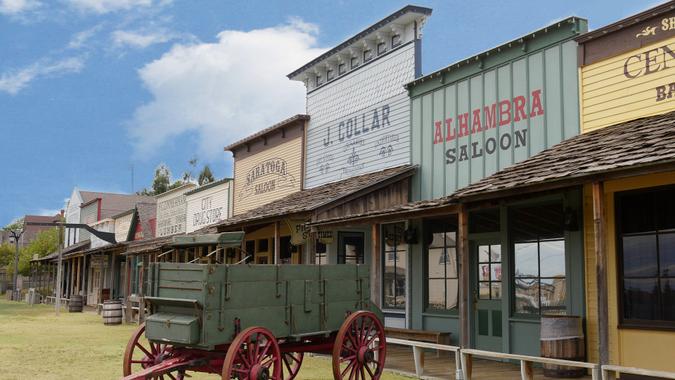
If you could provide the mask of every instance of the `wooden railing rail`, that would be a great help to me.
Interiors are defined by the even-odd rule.
[[[453,352],[455,355],[455,372],[457,377],[461,372],[461,362],[459,358],[460,347],[456,346],[409,340],[394,338],[386,338],[387,344],[392,344],[412,347],[415,370],[415,375],[419,378],[423,375],[424,367],[424,349],[432,349],[442,351]]]
[[[460,353],[462,370],[464,380],[471,380],[472,372],[472,360],[473,356],[494,359],[502,359],[520,361],[521,377],[524,380],[533,380],[534,378],[532,363],[559,365],[580,368],[585,368],[591,370],[591,376],[593,380],[600,380],[600,368],[599,364],[576,361],[539,357],[523,355],[502,353],[471,349],[461,349]]]
[[[654,370],[649,370],[640,368],[630,367],[626,367],[614,365],[604,365],[601,367],[602,375],[602,380],[616,380],[616,374],[625,374],[638,375],[666,379],[675,379],[675,372],[660,371]]]

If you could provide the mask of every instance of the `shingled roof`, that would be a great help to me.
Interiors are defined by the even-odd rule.
[[[543,184],[558,184],[565,187],[575,180],[588,180],[593,177],[605,176],[613,173],[665,164],[675,164],[675,111],[665,114],[637,119],[586,133],[570,138],[519,163],[505,169],[457,191],[452,196],[464,201],[490,194],[512,190],[516,190]]]
[[[257,208],[235,216],[215,225],[210,226],[209,230],[216,228],[237,226],[262,221],[266,219],[307,213],[343,198],[398,176],[411,175],[416,170],[416,166],[404,165],[378,172],[366,174],[331,183],[314,188],[296,192]]]

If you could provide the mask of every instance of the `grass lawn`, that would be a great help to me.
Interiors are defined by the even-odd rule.
[[[0,376],[1,380],[26,379],[32,380],[61,379],[117,379],[121,377],[123,354],[126,344],[137,325],[104,326],[100,316],[93,312],[69,313],[64,309],[57,318],[53,306],[43,305],[30,306],[22,303],[0,300]],[[331,360],[321,357],[305,357],[298,379],[332,379]],[[388,380],[403,380],[408,378],[386,372],[381,378]],[[195,374],[190,379],[220,379],[217,375]]]

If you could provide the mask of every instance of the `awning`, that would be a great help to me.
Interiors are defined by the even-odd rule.
[[[189,247],[203,245],[215,245],[221,248],[236,247],[241,247],[242,242],[245,234],[243,231],[238,231],[234,232],[228,232],[212,234],[184,235],[173,236],[171,246],[176,247]]]

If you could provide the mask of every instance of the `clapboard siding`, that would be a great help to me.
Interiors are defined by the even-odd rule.
[[[197,186],[193,184],[187,184],[178,188],[157,196],[157,219],[156,236],[160,237],[186,233],[186,198],[185,193],[194,189]]]
[[[214,223],[224,220],[228,217],[230,210],[230,181],[195,192],[186,195],[187,209],[186,232],[190,233]]]
[[[115,219],[114,224],[115,241],[119,242],[127,241],[127,239],[129,234],[129,230],[134,216],[134,212],[129,212],[131,213],[126,214]]]
[[[98,221],[98,213],[99,201],[95,201],[81,208],[80,219],[80,223],[87,224],[92,224]],[[90,239],[90,232],[84,229],[80,229],[79,236],[79,241]]]
[[[368,63],[347,75],[308,93],[307,110],[311,117],[307,132],[305,180],[305,187],[310,188],[350,177],[410,163],[410,103],[404,85],[414,79],[417,62],[415,40],[391,52]],[[388,117],[388,123],[383,123],[383,117]],[[354,120],[358,121],[357,128],[352,124]]]
[[[288,195],[301,189],[302,181],[302,152],[303,138],[299,136],[252,155],[236,160],[234,170],[234,214],[237,215]],[[249,174],[258,166],[276,159],[285,161],[285,173],[271,173],[250,178]]]
[[[652,53],[653,62],[651,67],[658,70],[645,75],[639,75],[635,78],[629,78],[624,74],[625,68],[631,76],[645,70],[645,60],[644,56],[639,60],[634,56],[665,46],[675,51],[675,37],[601,61],[581,68],[582,126],[584,132],[642,117],[650,116],[671,111],[675,105],[675,97],[668,98],[658,101],[656,97],[656,88],[663,85],[667,88],[670,83],[675,81],[672,77],[675,73],[675,58],[660,51]]]

